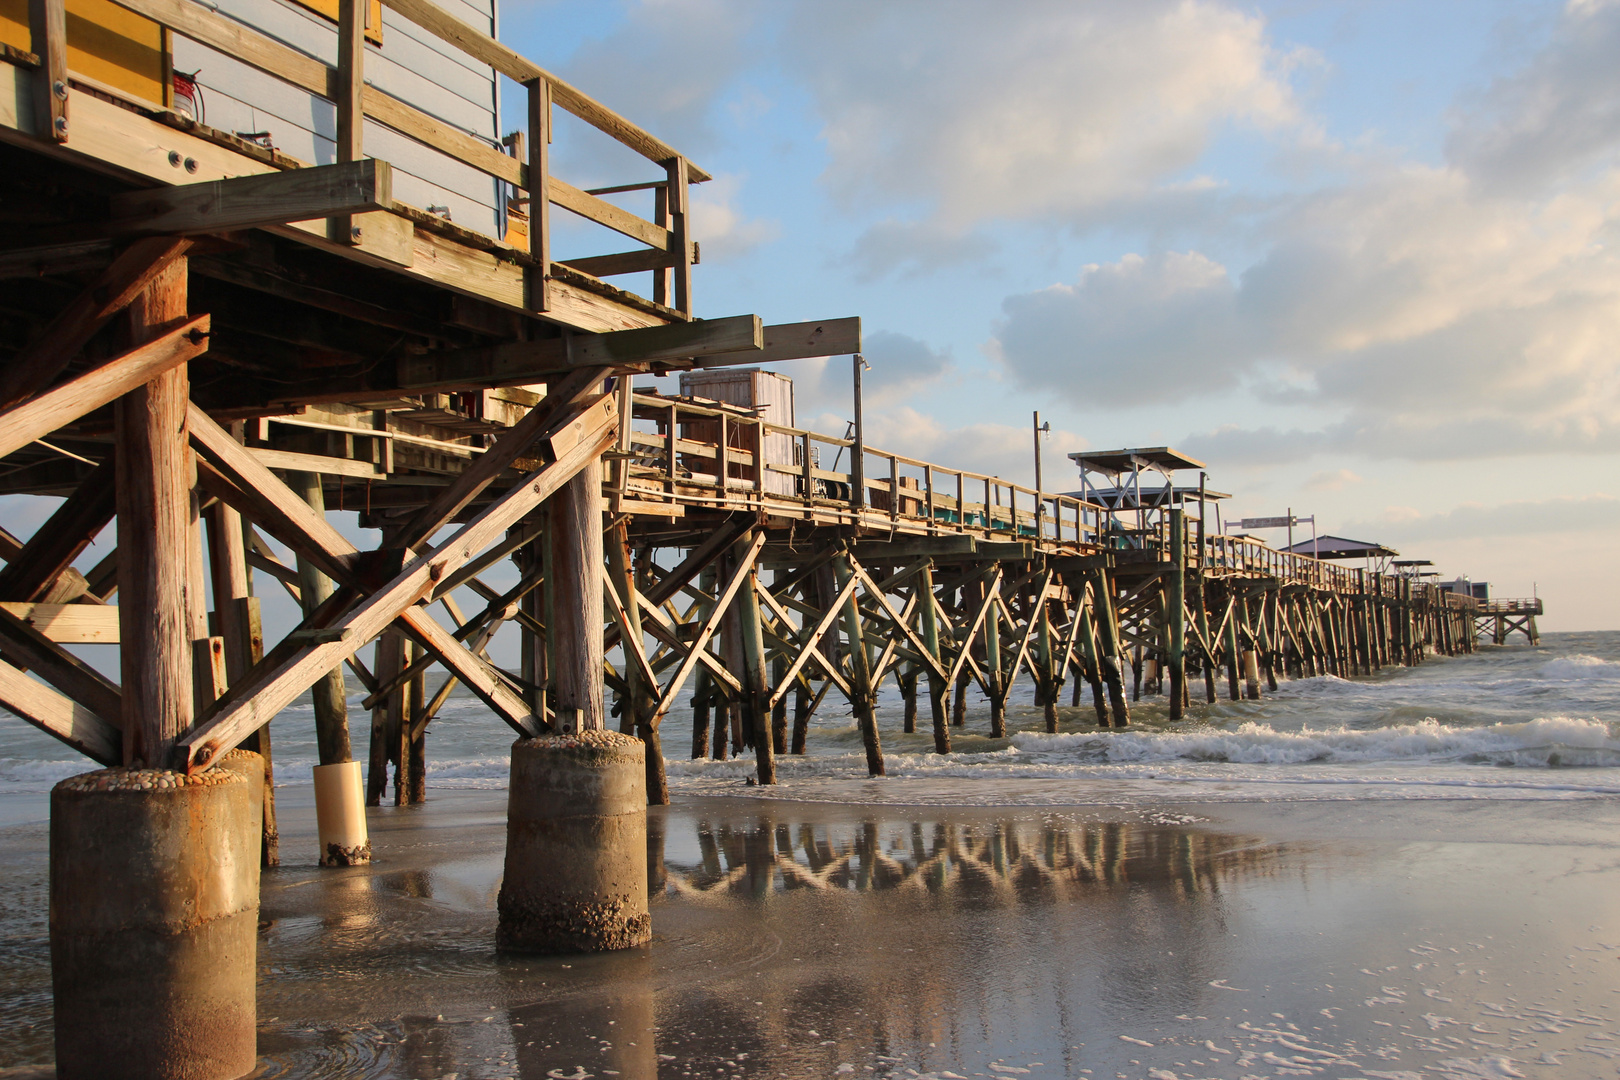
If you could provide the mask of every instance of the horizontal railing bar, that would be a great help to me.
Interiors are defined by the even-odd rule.
[[[412,22],[520,83],[544,80],[550,84],[553,103],[652,161],[663,164],[681,156],[675,149],[561,79],[534,64],[513,50],[465,23],[428,0],[381,0],[385,5]],[[694,183],[712,179],[709,174],[688,162],[687,174]]]

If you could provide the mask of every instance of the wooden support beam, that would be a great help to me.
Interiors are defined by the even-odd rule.
[[[539,439],[551,437],[553,454],[566,447],[563,443],[578,439],[586,429],[587,420],[572,407],[599,384],[604,373],[600,367],[572,372],[548,388],[547,396],[521,420],[506,431],[447,487],[443,489],[407,522],[401,531],[400,543],[407,549],[415,550],[427,543],[438,530],[448,524]]]
[[[699,368],[771,363],[780,361],[856,354],[862,352],[862,330],[860,317],[847,317],[837,319],[768,325],[763,328],[763,341],[760,351],[737,354],[721,353],[696,359],[693,366]]]
[[[179,747],[189,772],[204,769],[247,734],[285,706],[316,678],[382,632],[430,591],[434,584],[491,543],[598,458],[615,434],[609,425],[590,440],[575,445],[564,457],[530,475],[428,555],[412,560],[396,576],[309,641],[266,664],[244,681],[242,694],[234,691],[206,722],[182,739]],[[409,628],[421,634],[424,646],[440,640],[426,624],[407,623]],[[528,735],[538,735],[541,724],[532,718],[524,725]],[[598,596],[596,620],[601,618]]]
[[[125,764],[166,765],[174,742],[191,728],[195,712],[192,671],[192,644],[205,600],[194,591],[191,569],[201,552],[191,553],[193,466],[187,439],[189,380],[185,367],[172,364],[118,398],[114,413],[119,581],[120,653]],[[146,340],[154,330],[186,316],[187,272],[185,259],[171,261],[128,306],[129,334],[136,344]],[[144,349],[168,340],[201,351],[196,344],[172,331]]]
[[[368,0],[337,0],[338,39],[335,104],[335,158],[339,167],[363,162],[364,100],[365,19],[369,8]],[[330,238],[335,242],[345,244],[359,243],[363,238],[361,223],[345,211],[331,213]],[[323,215],[310,214],[284,219],[288,221],[303,220]],[[388,202],[378,208],[389,209],[392,201],[390,189]]]
[[[0,458],[10,454],[151,381],[175,370],[207,349],[210,319],[204,314],[139,345],[85,373],[8,408],[0,409]]]
[[[8,611],[0,608],[0,653],[20,667],[33,671],[72,700],[116,727],[122,723],[122,707],[119,689],[90,665],[62,649],[32,625]]]
[[[853,591],[849,591],[842,605],[843,625],[849,661],[849,680],[852,692],[851,700],[861,731],[870,776],[885,775],[885,766],[874,710],[874,691],[860,613]],[[841,593],[845,593],[845,587],[856,575],[847,554],[835,559],[833,565]]]
[[[0,608],[23,620],[50,640],[62,644],[119,644],[119,606],[108,605],[0,602]]]
[[[114,516],[114,467],[109,459],[87,477],[0,571],[0,599],[12,601],[65,602],[75,599],[87,590],[88,584],[78,572],[67,575],[72,563]]]
[[[1170,677],[1170,720],[1178,720],[1183,717],[1187,698],[1185,661],[1185,648],[1187,623],[1185,597],[1186,569],[1186,529],[1185,510],[1180,508],[1169,509],[1169,539],[1173,569],[1166,579],[1165,611],[1168,622],[1167,658]]]
[[[18,353],[0,375],[0,407],[12,405],[42,391],[54,381],[94,335],[148,285],[149,281],[172,261],[185,255],[194,241],[175,237],[155,237],[135,241],[115,258],[41,333]]]
[[[122,762],[122,735],[118,729],[89,709],[29,677],[9,663],[0,660],[0,706],[105,766],[116,766]]]
[[[688,678],[699,662],[696,654],[705,649],[716,632],[730,605],[733,597],[741,586],[765,542],[764,531],[756,533],[741,554],[737,568],[719,595],[690,647],[690,651],[675,675],[666,685],[654,710],[650,723],[656,726],[672,706]]]
[[[524,82],[528,119],[528,162],[527,175],[530,217],[529,252],[538,265],[524,268],[526,302],[529,310],[542,313],[550,310],[551,243],[550,210],[552,187],[549,166],[549,147],[552,140],[551,80],[542,75]]]
[[[525,385],[578,368],[609,367],[679,362],[718,353],[758,355],[763,342],[763,327],[757,315],[747,315],[594,334],[574,334],[556,338],[511,342],[482,348],[444,351],[400,358],[398,366],[400,387],[414,389],[444,389]]]
[[[756,563],[746,571],[745,580],[734,601],[742,649],[742,667],[744,690],[741,700],[745,729],[752,741],[756,756],[757,781],[767,786],[776,784],[776,771],[770,719],[772,708],[765,644],[760,607],[761,586],[758,580],[758,568]],[[748,552],[749,540],[738,540],[732,551],[740,562]]]
[[[112,196],[109,201],[109,217],[101,228],[114,235],[156,234],[181,235],[225,232],[393,208],[391,165],[385,161],[366,159],[328,165],[133,191]]]

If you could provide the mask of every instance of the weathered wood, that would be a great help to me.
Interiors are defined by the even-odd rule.
[[[31,50],[38,62],[32,81],[35,128],[40,137],[58,143],[66,143],[69,136],[69,81],[65,5],[64,0],[27,0]]]
[[[699,662],[699,655],[713,638],[729,608],[733,597],[745,581],[747,572],[752,567],[765,540],[763,531],[756,533],[743,552],[738,566],[720,591],[692,643],[688,654],[673,677],[667,683],[654,710],[650,724],[657,725],[672,706],[682,688]]]
[[[1165,580],[1165,611],[1167,618],[1167,660],[1170,678],[1170,695],[1169,714],[1171,721],[1183,718],[1187,700],[1185,656],[1186,636],[1186,526],[1185,509],[1174,508],[1169,510],[1169,540],[1173,570]]]
[[[393,208],[391,165],[384,161],[366,159],[301,169],[140,190],[111,196],[104,228],[112,235],[152,234],[179,235],[215,233]]]
[[[62,649],[32,625],[7,610],[0,608],[0,653],[13,663],[34,673],[75,702],[114,726],[122,724],[122,707],[119,688],[88,664]]]
[[[934,592],[933,568],[931,563],[920,570],[914,588],[922,601],[921,620],[923,646],[935,666],[927,672],[932,724],[936,754],[947,754],[951,752],[950,736],[946,713],[945,697],[948,685],[943,666],[939,629],[938,608]]]
[[[557,78],[487,35],[469,26],[429,0],[386,0],[386,5],[411,21],[519,83],[542,79],[550,83],[556,104],[653,162],[663,162],[677,155],[675,150],[569,84]],[[701,182],[711,178],[707,173],[690,166],[691,180]]]
[[[648,805],[669,805],[669,795],[659,729],[650,722],[658,685],[644,654],[640,602],[628,546],[627,525],[621,520],[614,525],[607,550],[611,575],[609,595],[615,606],[621,627],[621,637],[627,657],[633,661],[626,665],[630,689],[624,704],[635,733],[644,742]]]
[[[443,389],[531,384],[575,369],[676,362],[723,352],[733,356],[762,347],[763,328],[758,316],[749,315],[601,333],[513,342],[473,349],[451,350],[400,359],[400,386],[415,389]]]
[[[572,372],[548,388],[547,396],[521,420],[506,431],[448,486],[441,491],[410,519],[401,531],[400,543],[413,550],[426,543],[438,530],[446,525],[540,439],[555,436],[560,440],[551,447],[554,454],[567,446],[561,443],[576,441],[585,430],[586,422],[572,407],[591,392],[601,381],[602,369],[594,368]],[[569,421],[566,431],[556,431],[566,417]]]
[[[191,644],[204,598],[193,595],[190,569],[192,465],[187,440],[188,375],[184,367],[169,365],[144,384],[135,386],[118,399],[114,410],[117,477],[117,524],[120,594],[120,648],[125,764],[166,765],[171,745],[191,728],[194,715]],[[187,276],[185,259],[172,260],[128,306],[128,334],[138,348],[159,328],[186,316]]]
[[[527,178],[530,215],[529,250],[537,264],[524,270],[528,307],[535,312],[550,311],[551,235],[549,210],[552,198],[552,181],[549,164],[549,149],[552,139],[551,82],[543,76],[523,82],[527,98],[529,156]]]
[[[603,729],[605,725],[603,690],[603,624],[602,469],[600,455],[593,455],[561,490],[551,505],[548,536],[551,547],[551,570],[545,581],[551,614],[553,677],[557,723],[562,734]],[[617,434],[610,428],[604,443]]]
[[[339,167],[363,162],[365,21],[368,5],[366,0],[337,0],[338,42],[334,101],[336,114],[335,157]],[[346,211],[340,210],[327,215],[307,214],[290,217],[284,220],[297,220],[319,216],[331,216],[331,239],[342,244],[361,241],[363,226]],[[391,197],[378,208],[388,208],[392,202]]]
[[[770,728],[771,703],[765,644],[761,623],[760,594],[762,587],[759,582],[757,563],[750,566],[734,601],[741,641],[744,691],[741,702],[745,732],[755,751],[758,784],[772,785],[776,784],[774,749]],[[750,538],[736,540],[732,553],[741,563],[752,545]]]
[[[346,688],[341,665],[336,665],[310,687],[319,765],[337,764],[353,760],[348,721]],[[306,619],[313,615],[333,593],[333,583],[312,560],[301,556],[296,561],[300,591],[300,604]],[[325,519],[324,492],[319,474],[291,471],[287,476],[287,487],[302,499],[316,516]]]
[[[119,606],[10,602],[0,602],[0,608],[29,624],[51,641],[61,644],[116,644],[120,641]]]
[[[112,766],[122,763],[122,735],[119,729],[89,709],[29,677],[9,663],[0,660],[0,705],[21,718],[103,765]]]
[[[251,730],[276,713],[321,674],[347,657],[402,615],[431,589],[435,580],[443,578],[533,510],[600,455],[615,434],[609,426],[592,440],[575,446],[564,457],[530,475],[429,554],[411,561],[390,581],[331,625],[323,640],[304,644],[246,679],[244,693],[229,695],[226,705],[180,743],[189,771],[204,769]],[[600,620],[601,602],[598,593],[595,619]],[[540,733],[537,721],[528,734]],[[426,621],[415,630],[426,629]]]
[[[174,329],[143,340],[126,352],[82,374],[0,412],[0,458],[10,454],[126,394],[183,366],[186,362],[206,351],[210,321],[206,314],[189,320]],[[160,277],[170,274],[176,264],[172,262]],[[184,260],[177,260],[183,277]],[[160,328],[167,319],[151,324]]]
[[[86,591],[88,584],[76,571],[64,581],[64,572],[112,519],[115,511],[114,468],[109,459],[87,477],[0,571],[0,599],[13,601],[64,602],[74,599]]]
[[[851,693],[851,704],[860,727],[869,775],[874,776],[885,775],[885,765],[874,709],[874,692],[860,611],[853,590],[847,587],[857,578],[848,555],[840,555],[833,564],[841,595],[846,596],[841,605]]]
[[[1093,612],[1098,635],[1098,665],[1104,682],[1108,688],[1114,728],[1123,728],[1129,725],[1128,705],[1125,700],[1122,675],[1118,665],[1120,650],[1118,623],[1114,609],[1112,583],[1106,569],[1098,567],[1089,571],[1093,600]]]
[[[0,374],[0,407],[12,405],[42,391],[56,379],[89,340],[149,284],[153,277],[177,258],[183,257],[194,243],[189,238],[155,237],[135,241],[117,256],[94,280],[59,313],[39,336],[25,346]]]

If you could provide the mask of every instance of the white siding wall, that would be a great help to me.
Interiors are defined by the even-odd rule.
[[[200,71],[207,125],[230,132],[270,132],[276,148],[314,165],[334,162],[335,108],[331,103],[176,34],[173,53],[176,71]],[[367,43],[365,64],[368,83],[482,139],[498,141],[494,72],[384,7],[382,47]],[[364,131],[365,152],[395,166],[394,197],[417,207],[448,206],[455,223],[497,236],[496,180],[369,120]],[[220,0],[208,6],[297,50],[334,64],[338,43],[335,23],[289,0]],[[487,33],[494,33],[493,0],[436,0],[457,17]]]

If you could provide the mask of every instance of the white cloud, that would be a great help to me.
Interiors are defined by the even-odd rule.
[[[692,190],[690,208],[692,237],[699,243],[703,261],[710,263],[722,262],[745,255],[760,245],[776,239],[780,232],[779,224],[773,220],[749,218],[735,205],[743,182],[736,175],[723,175]]]
[[[957,368],[949,350],[939,350],[918,339],[892,331],[878,330],[863,334],[864,357],[868,366],[862,374],[863,410],[882,409],[905,398],[914,398],[950,377]],[[839,358],[834,363],[822,358],[795,362],[782,370],[794,378],[796,411],[802,415],[820,412],[842,417],[819,430],[838,435],[853,412],[853,371],[848,358]]]
[[[1281,52],[1268,41],[1260,17],[1205,0],[1146,0],[1137,3],[1085,4],[1050,0],[995,6],[970,0],[899,0],[875,5],[861,0],[826,0],[797,8],[788,40],[789,61],[808,80],[825,124],[823,133],[832,159],[826,176],[834,191],[851,205],[873,200],[903,206],[961,233],[982,220],[1085,215],[1175,179],[1198,162],[1218,128],[1233,123],[1269,131],[1302,124],[1287,74],[1306,54]]]
[[[1389,507],[1379,518],[1348,523],[1347,530],[1379,533],[1395,543],[1472,539],[1497,536],[1538,535],[1562,535],[1595,530],[1611,531],[1620,524],[1620,499],[1610,495],[1515,501],[1492,505],[1469,503],[1428,515],[1407,507]]]
[[[1340,491],[1349,486],[1364,483],[1363,478],[1351,470],[1342,468],[1336,470],[1315,472],[1307,480],[1305,485],[1308,489],[1322,491]]]
[[[1034,449],[1030,427],[982,422],[950,428],[908,406],[900,405],[867,413],[864,418],[864,435],[868,446],[925,460],[947,467],[958,467],[1028,485],[1033,481]],[[1043,468],[1048,487],[1058,490],[1065,486],[1050,479],[1071,474],[1066,454],[1088,448],[1090,444],[1080,435],[1066,430],[1054,430],[1042,446]],[[940,477],[938,483],[953,487],[955,479]]]

